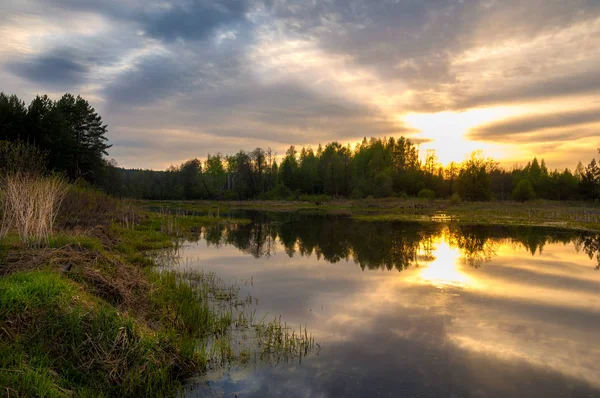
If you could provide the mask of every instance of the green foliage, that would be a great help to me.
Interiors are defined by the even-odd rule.
[[[422,199],[426,199],[433,200],[435,197],[435,193],[433,190],[427,189],[421,189],[418,194],[418,198]]]
[[[101,225],[109,225],[118,216],[120,201],[116,199],[80,180],[77,184],[70,186],[62,202],[58,216],[58,220],[61,225],[70,227],[79,226],[88,226],[93,227]]]
[[[402,191],[396,195],[400,199],[408,199],[409,197],[407,193],[403,191]]]
[[[77,235],[62,233],[50,237],[46,247],[55,248],[61,248],[67,246],[73,246],[89,250],[101,251],[103,247],[102,244],[98,238],[93,237],[86,235]]]
[[[590,163],[585,169],[583,174],[581,177],[581,187],[583,195],[593,201],[600,198],[600,167],[594,158]]]
[[[453,205],[459,204],[461,202],[461,198],[459,194],[455,193],[450,197],[450,203]]]
[[[260,196],[261,199],[268,200],[285,199],[291,196],[292,194],[291,190],[284,185],[279,183],[276,187]]]
[[[458,191],[462,199],[473,201],[486,201],[492,198],[490,173],[497,167],[496,163],[490,159],[485,159],[480,152],[474,152],[463,164],[458,176]]]
[[[288,150],[281,164],[280,171],[280,176],[279,178],[282,184],[292,191],[299,187],[299,169],[296,157],[297,153],[294,146],[291,146]]]
[[[0,175],[12,174],[19,172],[28,174],[39,175],[46,173],[47,169],[47,153],[33,145],[19,140],[14,141],[0,141]]]
[[[522,202],[532,200],[536,197],[535,192],[531,183],[528,179],[521,179],[517,184],[513,192],[513,198],[518,201]]]
[[[39,149],[39,153],[47,153],[48,167],[52,170],[63,172],[73,181],[81,177],[95,183],[106,165],[103,157],[109,147],[106,136],[107,126],[102,123],[102,119],[85,99],[67,93],[57,101],[53,101],[46,96],[37,96],[31,103],[28,108],[15,96],[10,96],[0,93],[0,139],[12,142],[16,142],[20,140],[35,144]]]

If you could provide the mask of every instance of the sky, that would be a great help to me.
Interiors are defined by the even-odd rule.
[[[366,137],[405,136],[419,144],[422,152],[433,148],[441,162],[461,161],[473,150],[480,149],[506,166],[525,163],[534,156],[543,157],[551,168],[575,167],[578,161],[589,162],[600,145],[600,0],[216,0],[4,0],[0,2],[0,90],[30,101],[36,94],[47,94],[56,99],[66,92],[82,95],[95,107],[109,127],[110,155],[123,167],[162,169],[190,158],[269,147],[282,156],[288,146],[316,145],[333,141],[354,144]]]

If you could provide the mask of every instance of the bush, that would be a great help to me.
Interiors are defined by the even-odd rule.
[[[378,173],[374,178],[373,190],[376,197],[381,198],[385,197],[389,197],[393,195],[393,179],[389,170]]]
[[[351,193],[350,195],[350,199],[359,199],[363,198],[363,196],[362,192],[358,188],[354,188]]]
[[[69,187],[62,204],[59,215],[59,224],[70,227],[77,226],[85,226],[108,225],[118,216],[119,201],[101,191],[88,187],[79,185]]]
[[[398,198],[403,199],[408,199],[409,197],[409,195],[404,191],[402,191],[397,194],[397,196]]]
[[[530,181],[527,179],[521,179],[517,184],[513,192],[513,199],[523,202],[535,199],[535,192]]]
[[[454,193],[450,198],[450,203],[453,205],[455,205],[461,202],[461,198],[459,194],[458,193]]]
[[[289,198],[292,193],[289,188],[284,185],[280,184],[274,188],[262,194],[259,198],[263,200],[281,200]]]
[[[331,201],[332,199],[330,196],[322,194],[318,195],[309,195],[303,194],[305,195],[300,195],[299,199],[300,201],[311,202],[318,204],[325,203]]]
[[[429,189],[421,189],[418,194],[418,198],[422,199],[426,199],[433,200],[435,197],[435,192]]]
[[[40,175],[46,173],[47,153],[28,143],[20,141],[13,142],[7,141],[0,141],[0,173],[5,174],[14,174],[18,172],[34,175]]]
[[[39,246],[48,242],[49,237],[53,232],[53,227],[62,201],[68,189],[68,184],[60,177],[46,177],[24,174],[19,172],[13,175],[9,175],[1,181],[3,194],[2,201],[2,224],[0,230],[0,236],[5,236],[11,230],[15,230],[23,243]]]
[[[291,201],[298,201],[301,195],[301,191],[299,189],[295,189],[297,190],[291,191],[290,195],[284,200]]]
[[[226,191],[224,192],[223,193],[221,199],[225,201],[233,201],[238,199],[238,197],[236,193],[232,191]]]

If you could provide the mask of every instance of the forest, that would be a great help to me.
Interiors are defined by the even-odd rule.
[[[600,200],[600,166],[595,158],[585,165],[580,161],[574,169],[550,170],[543,159],[534,158],[525,165],[507,169],[478,150],[460,163],[440,164],[434,151],[427,151],[422,157],[417,146],[408,137],[366,138],[354,146],[333,142],[313,148],[291,146],[282,157],[269,148],[259,148],[249,151],[241,150],[234,155],[208,154],[205,159],[195,158],[163,171],[119,168],[114,161],[105,160],[109,146],[106,136],[107,127],[89,102],[79,96],[67,94],[55,102],[45,95],[35,97],[28,106],[16,96],[0,93],[0,140],[7,142],[26,142],[36,146],[47,155],[48,168],[66,176],[71,180],[84,180],[115,196],[145,199],[190,200],[206,199],[221,200],[331,198],[341,197],[354,199],[392,197],[449,198],[470,201],[508,200],[528,201],[534,199],[565,200]]]

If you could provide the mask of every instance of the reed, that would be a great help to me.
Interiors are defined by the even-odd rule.
[[[2,207],[3,211],[2,222],[0,229],[0,236],[5,237],[9,231],[14,229],[23,243],[36,247],[47,244],[52,234],[57,215],[62,201],[67,191],[68,186],[63,178],[56,176],[46,177],[21,173],[15,173],[4,178],[2,182]]]

